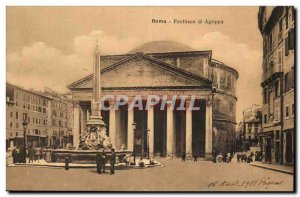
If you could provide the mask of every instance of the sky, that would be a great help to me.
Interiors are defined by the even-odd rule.
[[[170,40],[182,43],[198,50],[212,50],[212,57],[237,70],[240,76],[237,82],[237,122],[241,119],[243,109],[250,107],[254,104],[261,104],[261,89],[260,84],[262,72],[262,40],[257,21],[258,7],[7,7],[6,42],[7,49],[6,68],[7,82],[42,91],[45,87],[50,87],[57,91],[64,93],[68,91],[67,85],[87,75],[92,73],[92,56],[96,41],[98,39],[102,55],[115,54],[122,54],[146,42],[165,40]],[[219,25],[202,23],[193,25],[189,24],[158,24],[152,23],[152,19],[161,19],[171,21],[175,19],[198,20],[222,20],[223,24]]]

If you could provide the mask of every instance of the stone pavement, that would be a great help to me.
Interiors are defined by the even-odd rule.
[[[293,175],[282,173],[252,166],[247,163],[213,163],[208,161],[194,162],[190,160],[183,162],[178,159],[157,159],[166,167],[156,167],[143,169],[125,168],[121,170],[117,170],[114,175],[110,175],[109,173],[98,175],[95,168],[71,168],[67,171],[62,168],[53,168],[27,167],[23,166],[6,168],[7,172],[6,176],[7,190],[22,191],[22,190],[37,191],[45,190],[48,191],[139,191],[264,191],[293,191]]]

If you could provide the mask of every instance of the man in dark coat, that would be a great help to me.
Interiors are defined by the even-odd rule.
[[[96,155],[96,160],[97,168],[97,172],[98,174],[102,174],[103,159],[102,161],[102,159],[103,157],[101,152],[98,152]]]
[[[26,148],[25,147],[21,147],[19,153],[19,162],[22,163],[26,163]]]
[[[180,160],[184,162],[186,159],[186,154],[183,150],[182,155],[182,160]]]
[[[106,154],[104,148],[102,152],[102,158],[101,156],[102,161],[102,165],[103,163],[102,168],[104,174],[105,172],[106,158]]]
[[[110,174],[114,174],[114,166],[115,168],[114,164],[115,166],[116,157],[114,148],[112,148],[111,151],[112,151],[110,159]]]
[[[19,154],[16,149],[13,149],[12,154],[13,159],[13,163],[18,163],[19,161],[19,157],[18,159],[19,155]]]
[[[32,147],[30,147],[28,151],[29,159],[29,163],[32,162],[33,164],[33,160],[35,159],[35,153]]]

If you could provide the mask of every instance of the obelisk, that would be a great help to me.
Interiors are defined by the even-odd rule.
[[[98,128],[99,131],[101,126],[105,126],[105,124],[102,119],[101,114],[100,104],[101,92],[101,86],[100,79],[101,73],[100,56],[100,52],[98,44],[98,42],[97,42],[94,54],[93,76],[93,88],[91,106],[91,115],[88,122],[87,121],[87,126],[89,129],[93,126],[97,128]]]

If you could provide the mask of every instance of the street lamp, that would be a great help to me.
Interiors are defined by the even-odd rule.
[[[134,161],[134,165],[136,161],[135,144],[135,139],[136,127],[136,123],[134,122],[132,123],[133,135],[133,149]]]
[[[27,113],[23,113],[23,121],[22,125],[23,123],[24,133],[24,148],[27,148],[27,145],[26,132],[28,124],[27,119]]]
[[[150,130],[148,127],[147,132],[147,158],[149,161],[150,157],[149,154],[150,156],[149,151],[149,136]]]

